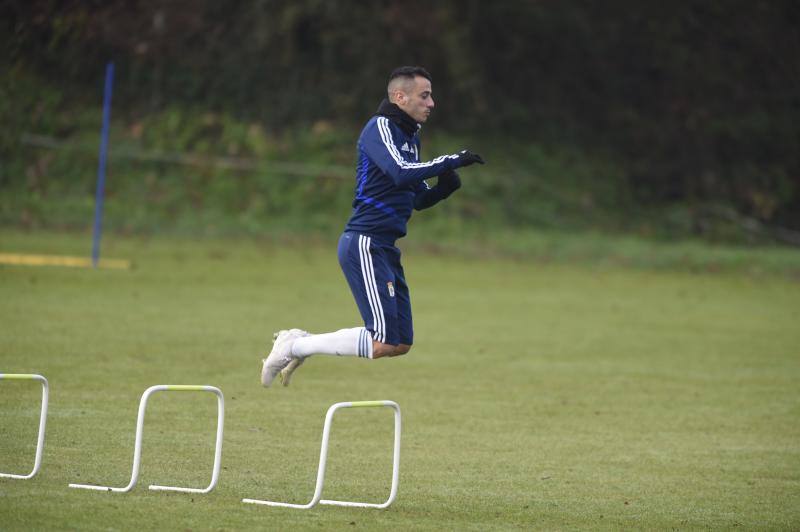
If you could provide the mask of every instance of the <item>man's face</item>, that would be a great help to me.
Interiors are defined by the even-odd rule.
[[[416,121],[421,124],[426,122],[434,106],[430,81],[423,77],[419,76],[415,76],[413,83],[408,84],[409,90],[400,90],[396,103],[398,106]]]

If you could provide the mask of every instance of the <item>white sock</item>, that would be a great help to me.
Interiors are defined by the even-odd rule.
[[[292,355],[301,357],[316,354],[324,354],[342,356],[355,356],[372,359],[373,353],[372,336],[365,327],[356,327],[358,328],[342,329],[331,333],[319,334],[298,338],[294,342],[291,349]]]

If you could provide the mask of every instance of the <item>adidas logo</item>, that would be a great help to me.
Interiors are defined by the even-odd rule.
[[[413,153],[413,150],[409,147],[407,142],[405,142],[401,148],[402,151],[410,152]]]

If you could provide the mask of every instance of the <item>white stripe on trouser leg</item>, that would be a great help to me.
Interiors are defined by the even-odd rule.
[[[383,343],[386,339],[385,322],[383,311],[375,279],[374,268],[371,255],[369,252],[370,238],[363,235],[359,235],[359,248],[362,274],[364,281],[368,299],[373,316],[376,340]]]
[[[370,284],[368,281],[368,271],[366,265],[364,246],[366,238],[362,235],[359,235],[358,245],[359,247],[359,252],[360,266],[365,289],[373,320],[373,327],[377,333],[378,327],[378,318],[373,299],[373,295],[371,291]]]
[[[368,299],[373,316],[373,324],[377,341],[384,342],[385,338],[384,325],[382,307],[375,282],[374,277],[374,269],[369,250],[370,238],[360,235],[359,238],[359,248],[361,263],[362,274],[364,281]]]
[[[371,243],[371,238],[367,237],[366,239],[365,252],[366,261],[369,271],[368,279],[370,280],[372,288],[375,303],[377,308],[377,312],[379,319],[379,326],[378,330],[380,338],[380,342],[386,342],[386,322],[377,284],[374,266],[371,253],[369,251],[369,247]]]

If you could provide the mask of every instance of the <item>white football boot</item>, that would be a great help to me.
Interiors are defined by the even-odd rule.
[[[261,382],[264,387],[269,387],[275,377],[295,359],[291,353],[291,347],[295,339],[310,334],[305,331],[298,329],[292,329],[288,330],[282,330],[274,333],[273,338],[274,344],[270,353],[267,358],[263,360],[261,375]]]

